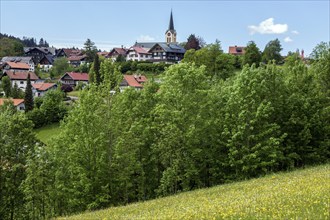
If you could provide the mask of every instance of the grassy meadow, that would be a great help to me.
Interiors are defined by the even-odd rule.
[[[227,184],[215,187],[187,192],[167,197],[144,202],[135,203],[126,206],[116,207],[98,211],[85,213],[69,217],[63,217],[58,219],[100,219],[104,220],[123,219],[316,219],[320,220],[325,219],[330,219],[330,164],[284,173],[278,173],[255,179],[235,183]]]
[[[34,130],[36,134],[36,137],[41,141],[46,144],[47,144],[50,139],[58,134],[59,134],[60,130],[60,123],[53,123],[55,124],[47,125],[45,126]]]

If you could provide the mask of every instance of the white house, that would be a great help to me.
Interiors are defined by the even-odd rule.
[[[124,75],[124,78],[122,82],[121,82],[119,87],[120,91],[121,92],[122,92],[127,88],[131,87],[136,89],[137,90],[141,90],[143,88],[143,84],[147,81],[147,78],[145,76],[141,75]]]
[[[31,84],[33,84],[38,80],[39,80],[38,76],[33,72],[19,71],[5,71],[1,77],[0,78],[5,77],[3,76],[8,76],[11,82],[13,88],[16,83],[19,89],[25,90],[27,83],[28,74],[30,74],[30,78]]]
[[[136,46],[132,46],[134,47],[129,48],[127,52],[126,60],[140,61],[144,61],[152,59],[152,54],[148,52],[145,48]]]
[[[5,104],[7,102],[12,102],[15,107],[16,107],[18,111],[24,111],[25,109],[24,99],[6,99],[0,98],[0,106]]]
[[[35,68],[35,65],[33,61],[32,57],[20,57],[6,56],[8,57],[3,57],[1,61],[1,63],[11,62],[20,63],[24,63],[29,65],[29,70],[30,72],[34,72]]]

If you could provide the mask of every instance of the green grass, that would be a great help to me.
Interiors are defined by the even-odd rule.
[[[120,207],[115,207],[98,211],[79,214],[74,216],[61,218],[62,219],[151,219],[319,219],[330,219],[329,213],[330,205],[330,164],[286,173],[279,173],[256,179],[223,185],[206,189],[197,190],[159,199],[144,202],[136,203]]]
[[[71,96],[78,97],[80,96],[81,90],[77,90],[73,91],[69,92],[68,91],[67,96]]]
[[[48,125],[41,128],[35,129],[36,137],[41,141],[46,144],[47,144],[50,139],[58,134],[59,134],[60,130],[60,124],[58,123],[53,123],[55,124]]]

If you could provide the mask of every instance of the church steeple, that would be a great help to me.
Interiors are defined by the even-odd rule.
[[[172,11],[171,9],[170,20],[168,31],[169,30],[176,30],[174,29],[174,25]]]
[[[173,18],[172,9],[171,11],[169,25],[169,27],[165,34],[165,37],[166,43],[176,43],[176,30],[174,29],[174,25]]]

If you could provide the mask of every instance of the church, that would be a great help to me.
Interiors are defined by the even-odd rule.
[[[169,26],[166,32],[165,33],[165,42],[136,42],[134,46],[131,48],[139,49],[141,52],[141,49],[145,50],[149,55],[150,53],[150,57],[148,60],[154,63],[159,63],[164,62],[170,64],[176,63],[180,62],[183,58],[185,53],[185,49],[177,43],[177,33],[174,27],[173,12],[172,14],[172,10],[170,16]],[[127,57],[129,61],[130,60],[130,56],[135,57],[130,54],[129,53]]]

